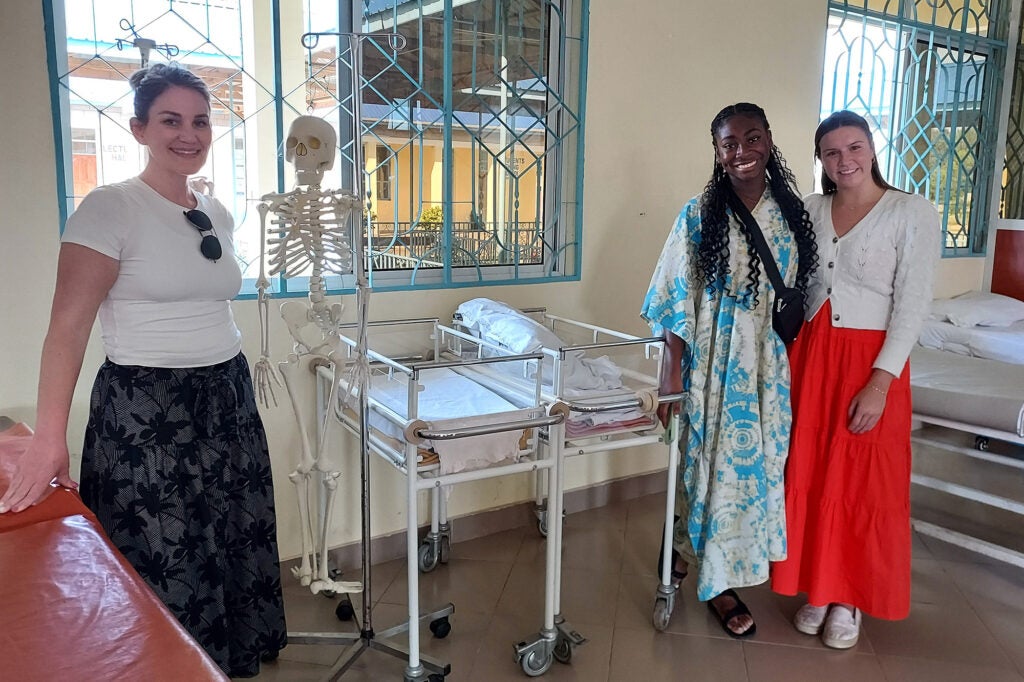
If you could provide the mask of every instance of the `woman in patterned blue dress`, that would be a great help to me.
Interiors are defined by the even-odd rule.
[[[692,199],[681,211],[658,261],[641,313],[656,334],[666,339],[661,394],[687,393],[681,408],[680,444],[683,455],[677,492],[673,576],[677,588],[691,564],[697,571],[697,597],[707,604],[729,636],[751,636],[756,628],[752,615],[733,589],[767,582],[770,562],[786,556],[783,472],[790,437],[789,369],[785,346],[771,328],[774,293],[744,225],[727,206],[728,193],[734,192],[757,220],[787,285],[804,290],[817,261],[812,225],[796,190],[795,180],[776,147],[763,109],[743,102],[724,108],[711,123],[715,159],[713,173],[702,194]],[[658,413],[665,424],[673,406],[663,404]]]

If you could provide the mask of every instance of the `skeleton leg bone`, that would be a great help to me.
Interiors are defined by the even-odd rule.
[[[310,474],[316,462],[311,451],[308,434],[301,418],[301,414],[296,397],[296,388],[299,383],[299,357],[294,354],[289,354],[287,361],[279,363],[279,369],[287,391],[301,438],[301,456],[297,467],[289,474],[289,478],[297,487],[301,532],[301,548],[302,554],[300,566],[292,571],[304,586],[309,586],[312,580],[313,570],[311,563],[315,536],[311,533],[310,518],[310,505],[309,486]]]
[[[362,583],[351,581],[336,581],[331,578],[327,560],[330,529],[333,518],[334,505],[340,473],[328,449],[328,436],[330,423],[333,419],[332,408],[324,416],[314,469],[323,474],[323,493],[325,497],[324,513],[315,555],[320,558],[315,568],[315,578],[310,586],[311,591],[315,594],[321,591],[329,591],[337,593],[353,593],[362,591]],[[335,370],[327,404],[332,407],[336,404],[339,382],[338,362],[333,359],[334,353],[332,353],[331,367]],[[340,345],[340,340],[335,336],[334,346]]]

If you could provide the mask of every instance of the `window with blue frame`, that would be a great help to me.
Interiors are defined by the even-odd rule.
[[[879,164],[888,181],[900,188],[926,196],[938,207],[946,229],[945,252],[947,256],[984,254],[991,198],[1000,188],[994,175],[1003,66],[1006,56],[1010,3],[987,0],[830,0],[822,99],[822,119],[834,110],[849,109],[864,115],[872,126]]]
[[[256,206],[263,194],[290,190],[295,182],[283,156],[283,139],[293,118],[305,114],[323,117],[338,130],[338,159],[321,186],[351,190],[354,157],[362,158],[362,186],[366,192],[364,261],[373,287],[378,290],[575,279],[579,277],[584,103],[586,72],[588,0],[117,0],[45,0],[62,211],[65,216],[92,187],[137,175],[145,165],[145,152],[131,138],[132,97],[127,78],[145,62],[177,60],[205,80],[212,92],[215,139],[203,176],[236,219],[235,245],[250,285],[259,270],[260,230]],[[352,67],[359,66],[361,122],[353,121]],[[361,33],[361,64],[353,66],[347,32]],[[302,277],[274,283],[279,290],[303,291]],[[328,281],[336,289],[347,289],[350,281]]]
[[[1002,180],[1002,191],[1000,205],[1000,218],[1011,220],[1024,220],[1024,23],[1018,30],[1017,46],[1013,71],[1013,79],[1007,125],[1005,162]]]

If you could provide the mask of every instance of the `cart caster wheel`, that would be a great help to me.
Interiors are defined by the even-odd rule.
[[[573,648],[570,642],[566,639],[561,639],[557,641],[553,650],[553,656],[556,661],[563,664],[567,664],[571,661],[573,653]]]
[[[546,514],[538,518],[538,531],[541,536],[546,538],[548,534],[547,518]]]
[[[439,560],[439,553],[434,552],[430,543],[425,543],[420,545],[417,555],[418,559],[418,567],[420,572],[427,573],[432,571],[437,567]]]
[[[442,639],[448,636],[451,631],[451,625],[447,616],[431,621],[429,625],[429,629],[434,636],[439,639]]]
[[[521,661],[521,667],[526,675],[532,677],[537,677],[543,675],[551,666],[553,662],[553,656],[549,653],[545,655],[535,650],[523,657]]]
[[[440,563],[445,564],[449,562],[451,547],[451,541],[449,536],[446,535],[441,537],[440,541],[439,556]]]
[[[337,618],[341,621],[350,621],[354,615],[354,609],[351,602],[347,597],[338,603],[335,611]]]
[[[988,437],[984,436],[976,436],[974,442],[975,448],[980,451],[988,451],[990,445]]]
[[[444,674],[433,673],[428,676],[428,682],[444,682],[445,678]]]
[[[667,629],[672,613],[666,598],[657,598],[654,607],[652,622],[655,630],[662,632]]]

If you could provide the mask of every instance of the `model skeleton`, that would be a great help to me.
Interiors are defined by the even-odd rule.
[[[261,224],[261,253],[259,278],[256,283],[261,330],[261,354],[253,369],[259,400],[266,406],[277,401],[274,386],[282,386],[269,358],[268,303],[269,276],[283,274],[286,278],[309,274],[309,301],[292,300],[281,304],[281,314],[294,341],[292,353],[278,367],[301,437],[301,456],[289,479],[297,486],[302,544],[302,562],[292,573],[314,592],[360,592],[362,583],[332,581],[327,564],[327,543],[340,470],[327,445],[327,424],[320,431],[320,439],[313,449],[297,402],[301,361],[317,357],[334,371],[329,405],[335,405],[345,355],[341,349],[340,329],[343,304],[326,302],[325,276],[351,274],[353,263],[348,231],[351,211],[360,209],[358,196],[338,190],[323,190],[320,186],[324,172],[334,165],[337,135],[329,123],[314,116],[300,116],[291,124],[285,146],[285,158],[295,167],[296,187],[290,192],[264,194],[258,207]],[[314,473],[322,475],[325,512],[322,517],[311,509]]]

